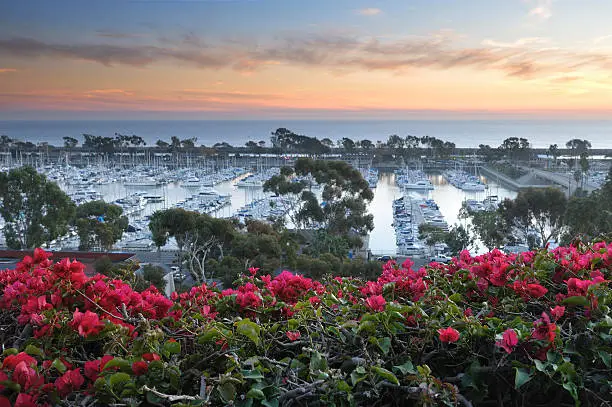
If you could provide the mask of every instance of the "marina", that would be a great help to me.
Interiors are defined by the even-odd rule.
[[[165,168],[160,166],[110,167],[99,165],[82,168],[65,165],[40,167],[39,171],[55,182],[78,204],[100,199],[119,205],[129,219],[129,226],[122,239],[114,245],[116,250],[154,250],[148,226],[148,219],[155,211],[175,207],[225,218],[234,216],[243,222],[247,219],[267,219],[271,216],[286,216],[295,203],[291,199],[273,196],[263,191],[263,185],[267,179],[280,173],[280,168],[255,165],[253,170],[233,166],[228,162],[220,168]],[[403,168],[394,172],[385,172],[372,168],[359,168],[375,194],[368,208],[374,216],[374,229],[367,238],[369,252],[376,255],[426,255],[433,250],[418,240],[418,225],[425,222],[443,229],[464,221],[457,217],[464,202],[473,210],[493,209],[501,199],[515,197],[516,193],[507,189],[484,177],[462,177],[484,188],[476,190],[463,188],[455,181],[462,178],[456,172],[452,177],[448,173],[426,172],[420,169]],[[49,250],[72,249],[78,247],[78,239],[74,229],[68,235],[53,242]],[[320,188],[310,176],[303,179],[311,183],[313,191],[320,195]],[[166,249],[174,249],[171,243]]]

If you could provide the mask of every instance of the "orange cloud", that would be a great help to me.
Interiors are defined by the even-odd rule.
[[[17,70],[12,68],[0,68],[0,74],[5,73],[10,73],[17,72]]]

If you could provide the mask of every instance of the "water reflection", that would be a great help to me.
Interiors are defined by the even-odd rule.
[[[437,203],[443,216],[449,225],[458,224],[468,225],[466,221],[458,219],[458,215],[464,200],[469,199],[484,200],[487,196],[496,195],[500,201],[506,198],[514,199],[517,193],[506,188],[493,181],[481,176],[481,181],[487,185],[487,190],[478,192],[461,190],[448,183],[441,173],[428,173],[429,179],[436,188],[431,191],[412,191],[424,197],[434,199]],[[395,183],[395,174],[380,172],[379,180],[372,203],[370,205],[370,212],[374,214],[374,229],[370,235],[369,246],[374,254],[396,254],[396,243],[395,231],[391,224],[393,223],[392,201],[402,196],[402,193]],[[485,250],[479,243],[479,253]]]

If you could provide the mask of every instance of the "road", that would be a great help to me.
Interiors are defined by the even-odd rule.
[[[535,175],[553,182],[563,187],[566,191],[569,196],[578,188],[578,184],[572,175],[548,171],[532,168],[525,168],[525,170],[530,171]],[[596,189],[598,189],[594,186],[589,184],[585,184],[583,189],[590,193]]]

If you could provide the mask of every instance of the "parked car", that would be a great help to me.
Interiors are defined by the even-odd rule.
[[[385,255],[384,256],[378,257],[377,260],[383,262],[387,262],[396,259],[393,256]]]
[[[430,262],[444,263],[445,264],[451,261],[452,259],[453,258],[443,254],[438,254],[430,258]]]

